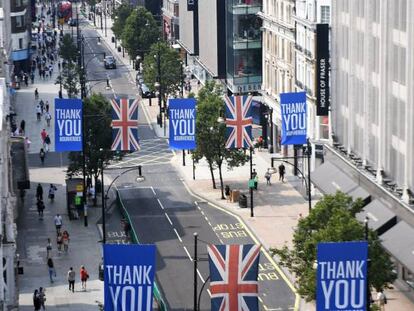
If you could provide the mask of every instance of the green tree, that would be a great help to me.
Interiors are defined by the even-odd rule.
[[[298,293],[308,301],[316,299],[316,270],[313,265],[316,261],[316,254],[317,243],[322,242],[331,242],[365,240],[365,227],[356,220],[355,214],[362,209],[364,203],[360,199],[353,201],[351,197],[341,192],[338,192],[334,195],[325,195],[315,206],[308,217],[300,220],[297,228],[294,233],[293,242],[293,248],[290,249],[286,246],[280,249],[271,249],[272,253],[279,256],[281,264],[289,269],[289,271],[295,275],[297,280]],[[382,249],[377,233],[369,229],[369,254],[370,262],[368,274],[370,286],[374,287],[377,290],[384,289],[395,280],[396,276],[393,270],[393,265],[388,254]]]
[[[124,29],[125,24],[127,19],[131,13],[133,9],[130,4],[124,3],[115,9],[112,15],[112,19],[114,20],[112,28],[111,28],[113,32],[117,38],[120,38]]]
[[[248,159],[242,149],[225,149],[226,140],[225,133],[226,129],[225,124],[218,122],[219,117],[223,115],[224,109],[224,102],[221,95],[222,91],[221,87],[217,85],[215,81],[210,81],[198,92],[197,103],[196,138],[197,147],[193,154],[195,160],[205,157],[208,164],[212,178],[213,188],[216,188],[214,173],[214,169],[217,168],[219,172],[221,194],[224,199],[224,188],[223,184],[222,167],[225,160],[229,169],[245,164]]]
[[[96,182],[100,174],[101,161],[103,157],[104,163],[106,163],[113,158],[114,154],[111,150],[112,137],[111,120],[111,105],[108,99],[101,94],[93,94],[84,100],[83,112],[84,114],[84,141],[87,175],[93,177]],[[69,152],[69,158],[70,162],[67,172],[68,175],[82,175],[83,161],[81,152]],[[104,151],[99,151],[101,147]]]
[[[122,43],[129,55],[131,59],[135,59],[136,55],[142,55],[145,51],[149,50],[150,46],[157,41],[160,35],[160,31],[156,21],[151,13],[141,6],[133,10],[126,20],[123,29],[121,37]]]
[[[59,54],[61,58],[67,62],[73,62],[77,60],[78,55],[78,51],[77,47],[73,41],[73,40],[70,34],[65,34],[59,44]]]
[[[177,51],[172,48],[166,43],[161,41],[153,44],[150,48],[149,52],[145,55],[143,67],[143,74],[144,80],[149,89],[153,91],[156,89],[154,85],[157,80],[158,74],[160,74],[161,88],[161,93],[163,100],[166,100],[166,95],[170,94],[173,95],[180,89],[181,83],[181,70],[180,66],[182,66],[180,57]],[[158,73],[158,61],[160,69]]]
[[[62,70],[55,83],[58,84],[62,83],[62,87],[66,90],[69,98],[73,98],[79,94],[79,73],[77,65],[73,63],[67,63],[63,69]]]

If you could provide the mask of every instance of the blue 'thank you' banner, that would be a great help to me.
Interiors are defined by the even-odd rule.
[[[318,265],[317,274],[317,311],[339,310],[356,311],[366,311],[366,293],[367,271],[368,244],[365,240],[357,242],[319,243],[317,247],[317,261]]]
[[[82,100],[78,99],[65,99],[55,98],[55,149],[57,152],[68,151],[82,151]]]
[[[186,150],[184,149],[191,150],[196,148],[196,138],[195,134],[196,118],[196,100],[193,98],[188,98],[186,99],[169,99],[169,147],[173,149]]]
[[[156,249],[155,245],[140,245],[134,244],[126,245],[104,244],[104,285],[105,311],[134,311],[138,310],[147,311],[152,311],[153,293],[155,270],[155,257]]]
[[[280,101],[282,121],[282,137],[281,144],[283,145],[306,144],[307,140],[307,120],[306,116],[307,112],[306,101],[306,92],[298,92],[296,93],[284,93],[280,94]]]

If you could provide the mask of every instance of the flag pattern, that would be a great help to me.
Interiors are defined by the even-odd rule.
[[[112,111],[112,136],[113,138],[112,143],[111,150],[118,151],[135,151],[139,149],[138,128],[138,100],[134,99],[129,99],[122,98],[118,99],[111,99]]]
[[[249,148],[253,146],[252,133],[252,125],[253,121],[252,114],[252,96],[234,96],[230,97],[226,96],[225,98],[226,118],[226,148],[230,149]]]
[[[255,245],[249,244],[247,245],[208,245],[208,249],[210,274],[211,311],[258,311],[258,269],[260,250],[260,245]]]

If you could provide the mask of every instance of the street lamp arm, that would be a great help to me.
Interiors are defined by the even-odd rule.
[[[109,191],[116,180],[125,174],[131,171],[136,170],[138,170],[142,167],[140,166],[135,166],[137,167],[133,167],[122,172],[117,176],[113,179],[106,191],[105,195],[105,199],[106,198],[109,192]]]
[[[205,286],[210,279],[211,276],[209,275],[203,284],[201,288],[198,296],[197,307],[197,311],[201,310],[200,309],[200,307],[201,295]]]

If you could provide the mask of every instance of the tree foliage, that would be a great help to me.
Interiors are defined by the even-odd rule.
[[[112,137],[111,122],[111,106],[109,101],[101,94],[93,94],[84,100],[84,106],[83,110],[84,116],[84,128],[85,150],[87,174],[89,176],[93,176],[96,180],[100,173],[100,169],[102,158],[105,164],[106,163],[113,158],[114,154],[111,150]],[[82,174],[83,161],[81,152],[70,152],[69,156],[70,162],[68,169],[68,175],[75,175]],[[99,151],[101,147],[104,151]]]
[[[115,9],[112,15],[112,18],[114,21],[111,29],[117,38],[120,38],[124,29],[125,24],[127,19],[131,13],[133,9],[130,4],[126,3],[124,3]]]
[[[228,168],[236,167],[245,164],[248,159],[243,150],[237,149],[225,149],[226,140],[225,133],[226,129],[225,124],[218,123],[218,118],[223,115],[224,109],[224,102],[222,96],[222,89],[217,85],[215,81],[208,81],[204,87],[199,91],[197,99],[196,142],[197,140],[197,147],[193,154],[195,160],[205,157],[209,165],[213,184],[213,188],[215,188],[214,170],[216,167],[219,171],[220,185],[222,196],[224,199],[224,192],[222,172],[222,165],[226,160]]]
[[[361,210],[363,206],[362,200],[353,201],[351,197],[341,192],[338,192],[334,195],[326,195],[318,202],[312,210],[309,216],[300,220],[297,228],[294,233],[293,244],[293,249],[288,249],[287,245],[280,249],[272,249],[273,254],[279,256],[281,264],[286,267],[296,276],[298,293],[309,301],[315,299],[316,295],[316,269],[312,266],[316,261],[316,251],[318,242],[335,242],[346,241],[365,240],[365,233],[364,226],[356,220],[355,214]],[[384,289],[395,280],[396,276],[393,270],[393,265],[388,254],[381,247],[379,238],[375,231],[369,230],[369,255],[370,261],[368,274],[370,285],[377,290]]]
[[[64,68],[63,67],[61,73],[58,77],[55,83],[57,84],[62,83],[62,87],[66,90],[69,98],[72,98],[79,94],[79,73],[77,65],[73,63],[67,63]]]
[[[138,7],[133,10],[126,20],[123,29],[121,37],[122,43],[129,55],[131,59],[135,59],[136,55],[141,55],[149,49],[151,45],[157,41],[160,35],[160,31],[156,21],[151,13],[142,7]]]
[[[78,51],[77,47],[73,41],[73,40],[70,34],[65,34],[59,44],[59,54],[62,59],[70,63],[76,61],[76,60],[78,56]]]
[[[158,58],[159,56],[161,89],[161,94],[164,99],[167,94],[173,95],[180,89],[181,83],[181,61],[178,52],[172,48],[166,43],[162,41],[155,43],[150,47],[150,51],[145,55],[143,69],[143,74],[144,80],[149,89],[153,91],[156,89],[154,85],[157,80],[158,74]]]

